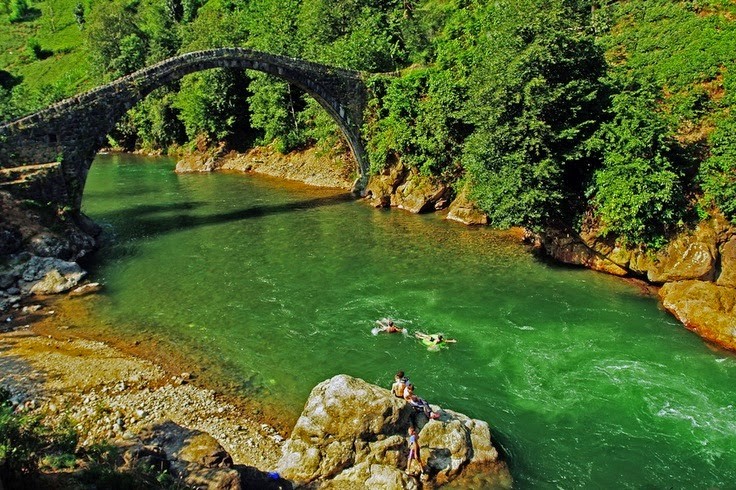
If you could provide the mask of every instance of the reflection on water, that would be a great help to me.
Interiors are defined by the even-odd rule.
[[[489,421],[509,458],[518,487],[709,487],[726,487],[736,480],[733,391],[729,389],[736,370],[733,356],[713,352],[656,306],[656,302],[620,280],[586,271],[542,264],[511,235],[442,221],[438,216],[414,216],[403,212],[372,209],[337,190],[317,190],[268,179],[226,174],[175,175],[172,162],[135,157],[100,156],[90,172],[83,210],[106,228],[107,243],[94,259],[92,276],[106,284],[105,293],[94,300],[95,323],[140,339],[175,346],[232,386],[278,406],[293,421],[315,383],[342,372],[388,387],[396,370],[406,370],[423,398]],[[370,334],[376,318],[390,317],[410,331],[444,332],[459,342],[439,352],[430,352],[411,337]]]

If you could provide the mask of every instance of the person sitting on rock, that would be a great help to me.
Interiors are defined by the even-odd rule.
[[[424,469],[424,465],[421,459],[420,451],[420,447],[418,441],[418,434],[416,433],[416,429],[411,425],[408,430],[408,438],[409,454],[408,456],[406,472],[409,473],[411,469],[412,464],[415,460],[419,465],[420,473],[423,473]]]
[[[404,392],[404,399],[413,407],[416,412],[423,412],[427,417],[431,419],[436,418],[433,413],[428,403],[423,399],[414,394],[414,389],[413,384],[409,383],[406,388]]]
[[[391,390],[393,395],[398,398],[403,398],[406,386],[410,384],[408,378],[405,377],[404,371],[398,371],[395,375],[395,380],[392,386]]]

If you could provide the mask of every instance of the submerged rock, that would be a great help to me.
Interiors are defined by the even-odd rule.
[[[102,290],[102,285],[97,282],[91,282],[78,287],[69,292],[69,297],[78,297],[96,293]]]
[[[487,423],[458,413],[433,407],[442,416],[437,420],[430,420],[414,411],[404,400],[394,397],[388,390],[346,375],[338,375],[317,385],[312,391],[303,411],[282,451],[277,470],[283,477],[301,485],[316,485],[322,488],[425,488],[448,482],[474,468],[481,468],[488,473],[488,481],[500,488],[511,487],[511,476],[492,444],[490,429]],[[408,452],[406,437],[410,424],[418,428],[422,457],[426,464],[427,473],[423,481],[405,472]]]

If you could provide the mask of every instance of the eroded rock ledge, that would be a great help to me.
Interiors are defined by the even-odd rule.
[[[736,301],[736,227],[720,215],[701,222],[693,229],[681,233],[656,253],[640,249],[620,246],[613,240],[599,235],[595,229],[579,233],[551,231],[541,236],[541,245],[550,256],[563,263],[583,265],[592,269],[616,275],[638,277],[661,287],[659,294],[663,306],[688,328],[708,340],[728,349],[736,350],[736,311],[733,306]]]
[[[404,400],[394,397],[388,390],[346,375],[338,375],[317,385],[312,391],[304,409],[282,451],[278,466],[279,475],[301,486],[335,489],[372,488],[392,489],[433,488],[461,477],[482,475],[487,488],[511,488],[511,475],[492,443],[491,432],[488,424],[459,413],[433,406],[442,415],[436,420],[429,420],[422,414],[417,414]],[[408,448],[406,440],[408,428],[412,424],[417,427],[422,458],[427,468],[424,476],[406,473]]]

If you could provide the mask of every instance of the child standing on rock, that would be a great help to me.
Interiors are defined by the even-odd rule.
[[[419,470],[422,474],[424,466],[420,454],[420,447],[418,441],[418,435],[414,427],[410,426],[408,431],[409,437],[408,436],[409,453],[406,472],[410,473],[412,462],[415,461],[419,463]]]

